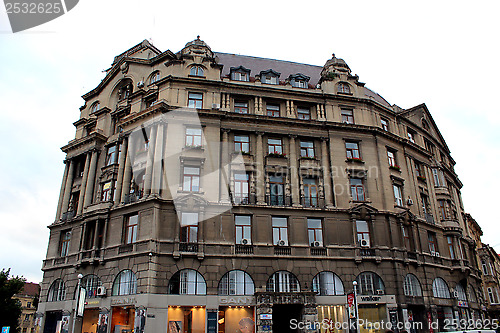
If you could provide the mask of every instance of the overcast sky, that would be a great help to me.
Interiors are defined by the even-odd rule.
[[[49,233],[47,228],[54,220],[63,170],[64,155],[59,148],[74,138],[75,128],[71,124],[79,118],[79,107],[84,104],[80,96],[97,86],[115,56],[145,39],[149,39],[158,49],[176,52],[198,35],[216,51],[293,61],[323,66],[332,53],[344,59],[367,87],[379,93],[391,103],[407,108],[426,102],[445,139],[457,164],[455,169],[464,185],[462,192],[465,208],[480,224],[484,232],[483,241],[492,245],[500,252],[499,217],[491,210],[499,204],[496,198],[500,183],[496,170],[500,164],[500,116],[497,81],[500,76],[499,31],[500,3],[493,1],[420,1],[409,4],[405,1],[312,1],[301,2],[281,1],[193,1],[186,2],[154,1],[82,0],[75,8],[58,19],[21,33],[12,34],[4,8],[0,6],[0,150],[2,157],[0,164],[0,267],[11,267],[13,274],[25,276],[29,281],[40,282],[42,261],[45,257]]]

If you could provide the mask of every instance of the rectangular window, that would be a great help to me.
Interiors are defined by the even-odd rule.
[[[454,237],[450,236],[447,236],[447,240],[448,246],[450,257],[452,259],[456,259],[454,248]]]
[[[407,130],[408,140],[413,143],[415,143],[415,141],[416,133],[412,130],[408,128]]]
[[[363,180],[359,178],[350,178],[350,184],[352,200],[355,201],[365,201],[365,193],[363,184]]]
[[[249,78],[248,73],[244,72],[233,72],[232,75],[232,79],[238,81],[249,81]]]
[[[345,142],[346,151],[347,159],[361,159],[360,154],[359,146],[357,142]]]
[[[180,241],[186,243],[196,243],[198,240],[198,223],[199,219],[198,217],[198,213],[189,213],[183,212],[181,215],[181,234]]]
[[[409,250],[411,249],[410,232],[409,227],[404,225],[403,224],[402,228],[403,244],[406,249]]]
[[[429,249],[431,253],[432,254],[437,253],[437,247],[436,234],[433,232],[428,231],[428,237]]]
[[[251,244],[251,217],[246,215],[235,215],[235,220],[236,236],[235,238],[236,244],[240,244],[249,245]]]
[[[414,161],[415,165],[415,170],[416,176],[420,178],[424,178],[425,180],[425,175],[422,164],[420,162],[416,161]]]
[[[184,167],[183,170],[183,191],[198,192],[199,192],[200,186],[200,168],[198,167]]]
[[[186,128],[185,131],[185,146],[188,147],[201,147],[202,145],[202,129],[200,128]]]
[[[388,125],[388,120],[384,118],[381,118],[381,124],[382,128],[384,131],[388,131],[389,130]]]
[[[105,165],[108,166],[112,164],[116,163],[116,145],[115,145],[108,147],[107,152]]]
[[[248,102],[246,101],[236,100],[234,104],[234,112],[242,114],[248,114]]]
[[[300,149],[301,157],[310,158],[314,158],[315,156],[314,146],[314,142],[310,141],[301,141],[300,144]]]
[[[125,241],[126,244],[130,244],[135,243],[137,239],[138,229],[138,215],[136,214],[137,215],[132,215],[127,217],[126,220]]]
[[[262,78],[262,83],[271,84],[277,84],[278,82],[278,78],[275,76],[271,76],[267,75]]]
[[[193,108],[201,109],[203,105],[203,94],[199,93],[188,92],[188,107]]]
[[[60,256],[63,257],[68,255],[71,237],[71,231],[69,230],[65,230],[67,231],[62,231],[61,235],[60,250]]]
[[[394,193],[395,203],[397,206],[403,206],[404,204],[403,200],[402,187],[401,185],[393,184],[393,189]]]
[[[307,120],[311,119],[310,109],[309,108],[299,107],[297,109],[297,115],[298,119],[302,119]]]
[[[292,82],[293,87],[304,88],[308,88],[308,84],[307,82],[303,80],[298,80],[296,79],[292,81],[293,83]]]
[[[280,106],[276,104],[268,104],[266,105],[267,115],[269,116],[276,117],[280,117]]]
[[[268,141],[268,153],[271,154],[275,154],[282,155],[283,153],[283,151],[282,140],[280,139],[269,138]]]
[[[437,200],[438,202],[438,207],[440,214],[442,220],[448,219],[449,217],[448,211],[449,207],[448,206],[448,202],[445,200],[444,200],[440,199],[442,200]]]
[[[273,244],[276,245],[283,245],[287,246],[288,244],[287,218],[281,217],[272,217],[273,239]]]
[[[269,203],[271,205],[276,205],[283,206],[284,204],[284,177],[282,176],[273,175],[269,175],[269,188],[270,192]]]
[[[317,179],[313,178],[304,178],[303,180],[304,198],[303,205],[306,207],[318,207],[318,190]]]
[[[443,171],[439,169],[435,168],[433,168],[432,171],[435,187],[446,187],[446,182]]]
[[[427,194],[421,193],[421,201],[422,209],[425,215],[426,214],[429,212],[429,202]]]
[[[434,145],[428,140],[424,138],[424,141],[425,149],[431,153],[432,154],[434,154]]]
[[[108,181],[104,183],[103,184],[102,186],[101,201],[108,201],[112,200],[112,181]]]
[[[481,260],[482,268],[483,272],[485,275],[489,275],[488,266],[485,260]]]
[[[234,140],[234,145],[235,152],[249,153],[250,151],[250,141],[249,136],[243,135],[235,135]]]
[[[234,203],[239,204],[248,204],[249,194],[249,175],[246,173],[235,173],[234,176]]]
[[[358,245],[364,244],[362,245],[370,246],[370,236],[369,227],[367,221],[361,220],[356,220],[356,225],[357,237]]]
[[[398,167],[396,161],[396,155],[395,151],[389,150],[387,150],[388,162],[390,167]]]
[[[342,109],[341,111],[342,123],[350,124],[354,124],[353,110],[347,109]]]
[[[307,220],[308,228],[308,232],[309,244],[312,246],[323,246],[322,222],[322,219],[308,218]]]

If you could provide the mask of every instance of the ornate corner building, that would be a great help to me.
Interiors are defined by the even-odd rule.
[[[480,319],[484,314],[476,247],[477,228],[472,227],[464,212],[460,191],[462,185],[454,170],[454,160],[430,113],[424,104],[406,110],[391,104],[364,85],[343,60],[333,56],[323,67],[212,51],[199,37],[177,53],[160,51],[146,40],[116,57],[101,83],[83,96],[85,103],[75,124],[77,137],[62,148],[67,155],[55,222],[51,226],[39,310],[40,324],[45,333],[53,333],[73,322],[78,274],[87,294],[83,316],[76,319],[75,332],[121,333],[126,332],[299,332],[289,324],[306,320],[335,323],[347,322],[346,297],[356,280],[362,332],[384,331],[373,326],[374,321],[420,323],[414,331],[428,331],[428,322],[436,322],[441,330],[447,319]]]

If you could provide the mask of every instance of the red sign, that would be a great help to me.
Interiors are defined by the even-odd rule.
[[[432,327],[432,320],[431,313],[429,312],[427,312],[428,323],[429,327],[429,331],[430,333],[434,333],[434,331]]]

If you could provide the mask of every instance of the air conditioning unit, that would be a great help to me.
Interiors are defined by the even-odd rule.
[[[370,244],[368,240],[366,239],[361,239],[360,242],[360,246],[363,247],[370,247]]]
[[[408,207],[409,206],[413,205],[413,200],[410,198],[408,198],[407,203]]]
[[[144,81],[139,81],[137,84],[138,88],[143,88],[144,86]]]
[[[379,295],[384,295],[384,290],[378,289],[377,291],[376,289],[376,294]]]
[[[220,104],[214,103],[212,105],[212,109],[220,109]]]
[[[97,296],[106,296],[106,288],[102,286],[101,286],[97,288]]]
[[[318,241],[313,241],[315,242],[311,243],[311,246],[314,247],[320,247],[321,245],[322,244]]]
[[[242,239],[241,242],[242,245],[248,245],[249,244],[249,240],[247,239]]]
[[[458,299],[459,296],[457,291],[453,291],[452,294],[454,298]]]
[[[440,253],[439,252],[431,251],[431,255],[436,257],[440,257]]]
[[[277,245],[281,246],[285,246],[286,244],[287,243],[283,240],[279,240],[277,244]]]

